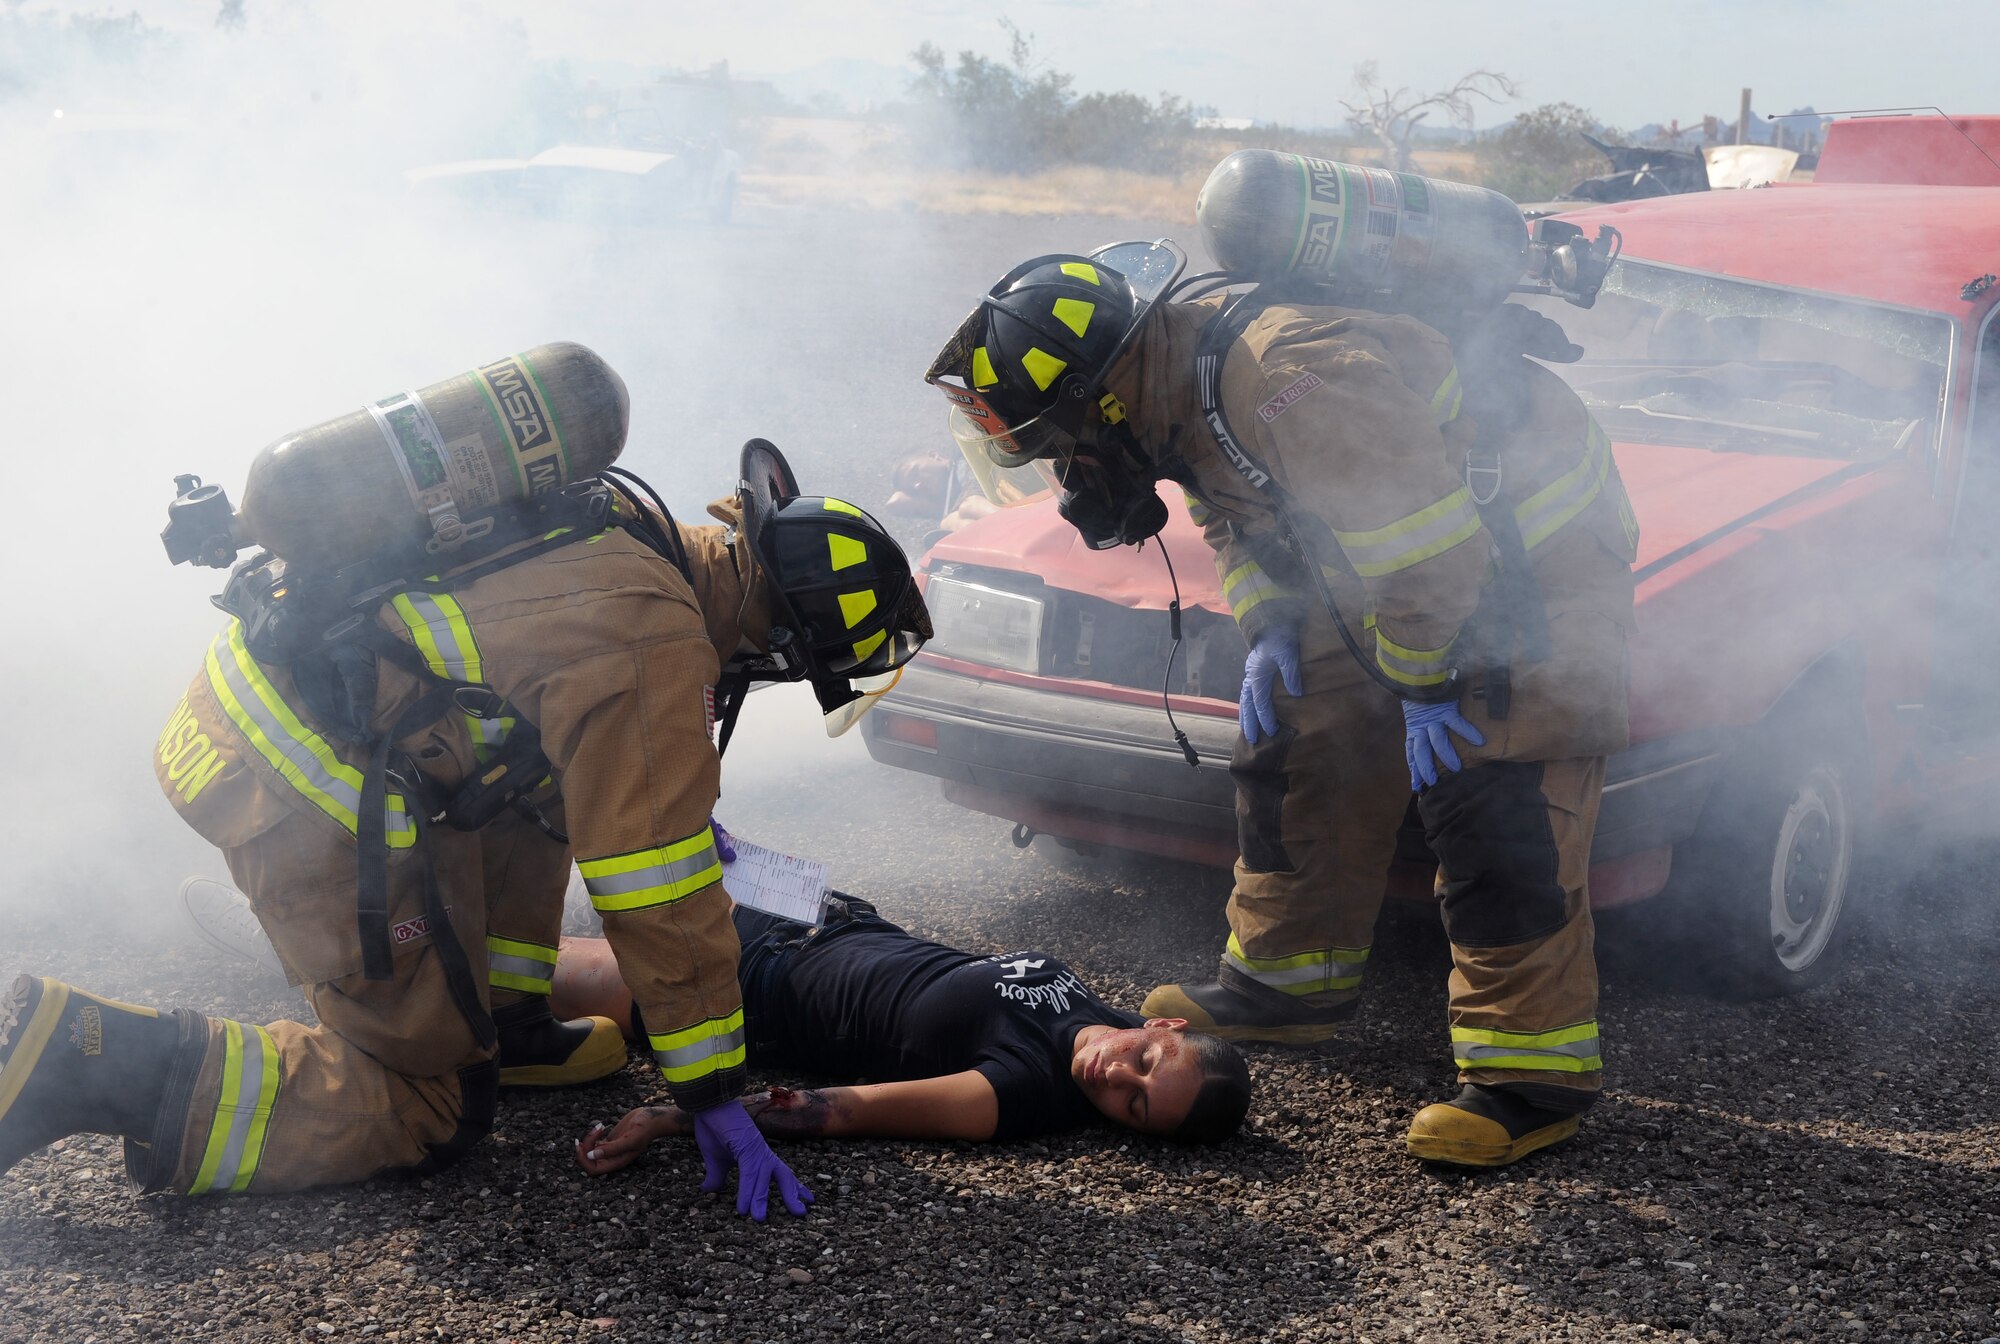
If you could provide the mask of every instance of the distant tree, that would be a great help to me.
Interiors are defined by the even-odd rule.
[[[914,144],[943,161],[998,172],[1027,173],[1060,162],[1082,162],[1149,171],[1177,171],[1193,124],[1186,103],[1167,94],[1154,101],[1129,92],[1075,96],[1071,76],[1054,70],[1036,54],[1033,38],[1006,19],[1000,20],[1010,45],[1005,61],[962,49],[954,60],[928,41],[911,54],[919,72],[910,86],[914,107],[909,129]]]
[[[1469,132],[1472,125],[1475,98],[1494,103],[1517,95],[1518,85],[1504,74],[1482,69],[1466,74],[1448,88],[1423,94],[1406,87],[1388,88],[1381,79],[1378,63],[1370,59],[1354,68],[1353,85],[1359,101],[1339,100],[1357,131],[1375,139],[1389,155],[1391,168],[1408,172],[1412,166],[1411,143],[1421,124],[1436,111]]]
[[[245,12],[246,0],[222,0],[214,22],[217,28],[226,32],[240,32],[245,28],[247,21]]]
[[[1480,182],[1522,203],[1551,200],[1585,178],[1605,172],[1608,166],[1602,155],[1584,139],[1584,132],[1615,142],[1624,138],[1619,132],[1603,127],[1589,111],[1569,103],[1550,103],[1526,111],[1480,144],[1476,156]]]

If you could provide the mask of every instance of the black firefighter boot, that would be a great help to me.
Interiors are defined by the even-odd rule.
[[[1566,1140],[1578,1131],[1580,1110],[1596,1098],[1594,1093],[1576,1093],[1563,1089],[1465,1084],[1453,1100],[1424,1107],[1413,1119],[1406,1136],[1407,1152],[1422,1160],[1469,1167],[1505,1166],[1535,1151]]]
[[[1140,1009],[1145,1018],[1185,1018],[1191,1030],[1232,1041],[1302,1046],[1318,1044],[1333,1038],[1357,1009],[1354,998],[1332,1006],[1316,1005],[1267,987],[1224,966],[1216,982],[1162,985],[1151,990]]]
[[[200,1016],[184,1012],[165,1013],[98,997],[52,979],[21,974],[0,997],[0,1174],[50,1142],[84,1131],[120,1135],[142,1148],[150,1143],[179,1056],[187,1052],[198,1063],[206,1037]]]
[[[609,1019],[595,1016],[564,1022],[554,1018],[547,996],[530,994],[517,1001],[494,1009],[492,1015],[497,1034],[501,1085],[509,1087],[562,1087],[598,1080],[621,1070],[627,1062],[627,1046],[619,1027]]]

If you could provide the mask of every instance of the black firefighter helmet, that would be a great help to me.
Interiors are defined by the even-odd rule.
[[[1127,426],[1125,408],[1105,387],[1106,376],[1137,336],[1149,311],[1183,270],[1186,258],[1174,244],[1164,241],[1117,244],[1086,255],[1051,254],[1025,261],[1000,279],[942,349],[925,376],[951,400],[953,434],[967,454],[981,453],[1004,468],[1041,462],[1062,497],[1062,512],[1095,547],[1138,541],[1158,531],[1166,517],[1153,488],[1154,466]]]
[[[755,438],[743,447],[739,492],[743,534],[766,577],[773,609],[770,657],[758,674],[812,682],[832,734],[845,731],[884,692],[932,633],[929,617],[904,552],[875,519],[857,506],[838,498],[802,495],[785,458],[767,441]]]

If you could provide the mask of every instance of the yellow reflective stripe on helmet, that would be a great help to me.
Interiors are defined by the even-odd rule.
[[[847,629],[851,629],[858,624],[878,607],[877,595],[869,589],[838,594],[838,603]]]
[[[1052,308],[1052,315],[1080,338],[1085,336],[1096,306],[1093,302],[1066,297],[1055,299]]]
[[[699,832],[665,846],[644,849],[620,855],[578,862],[594,908],[601,913],[628,912],[676,902],[720,880],[723,868],[716,851],[712,827],[704,826]]]
[[[822,506],[825,511],[843,513],[859,518],[864,516],[862,510],[855,505],[844,500],[832,497],[823,497]]]
[[[1404,647],[1389,639],[1377,626],[1375,617],[1371,614],[1364,619],[1364,627],[1374,634],[1378,667],[1393,681],[1414,688],[1429,687],[1444,684],[1450,673],[1449,655],[1456,642],[1456,636],[1443,647],[1435,650],[1417,650]]]
[[[1280,957],[1253,957],[1245,953],[1236,935],[1232,931],[1227,943],[1224,960],[1227,965],[1268,987],[1287,994],[1300,995],[1359,987],[1370,948],[1326,948]]]
[[[1583,512],[1598,495],[1610,473],[1612,458],[1609,441],[1593,418],[1589,418],[1585,438],[1585,450],[1582,460],[1572,469],[1516,507],[1516,514],[1525,548],[1533,549]]]
[[[1459,415],[1463,398],[1463,390],[1459,373],[1455,365],[1448,372],[1431,399],[1431,407],[1437,415],[1439,426],[1451,423]]]
[[[1187,509],[1192,520],[1198,526],[1205,528],[1212,514],[1208,506],[1190,492],[1184,490],[1183,494]]]
[[[828,532],[827,537],[832,570],[837,571],[865,562],[868,557],[867,545],[859,539],[837,533]]]
[[[886,631],[876,633],[857,642],[853,646],[854,656],[857,661],[864,661],[885,642],[887,635]]]
[[[1239,624],[1247,614],[1263,601],[1284,596],[1284,589],[1269,578],[1255,561],[1250,561],[1230,572],[1224,579],[1222,592]]]
[[[1595,1072],[1602,1069],[1598,1023],[1593,1021],[1540,1033],[1523,1033],[1457,1026],[1450,1028],[1455,1057],[1461,1070],[1486,1069],[1535,1070],[1569,1073]]]
[[[280,1080],[280,1064],[275,1044],[265,1028],[224,1020],[224,1056],[220,1094],[201,1163],[187,1193],[240,1192],[247,1187],[259,1167]]]
[[[1066,262],[1059,265],[1061,272],[1074,278],[1080,279],[1093,285],[1102,285],[1098,271],[1092,265],[1082,262]]]
[[[1036,347],[1031,347],[1022,357],[1021,363],[1035,383],[1038,390],[1047,391],[1067,366],[1067,362]]]
[[[999,381],[986,347],[980,346],[973,351],[971,364],[973,387],[977,390],[994,386]]]
[[[740,1007],[723,1018],[712,1018],[685,1029],[668,1033],[649,1033],[648,1042],[656,1062],[669,1084],[685,1084],[723,1070],[743,1065],[746,1058],[746,1048],[743,1011]]]
[[[351,834],[356,832],[363,782],[362,771],[341,761],[326,741],[304,725],[248,653],[239,621],[233,621],[212,643],[206,659],[207,679],[220,706],[253,749],[294,788]],[[390,848],[409,848],[416,840],[416,828],[402,795],[391,792],[385,796],[386,841]]]
[[[1376,577],[1406,569],[1452,549],[1475,536],[1482,523],[1470,492],[1462,485],[1438,501],[1382,527],[1364,531],[1334,531],[1335,538],[1358,576]]]
[[[551,994],[553,975],[557,960],[557,948],[489,935],[486,940],[489,967],[488,978],[490,986],[543,995]]]

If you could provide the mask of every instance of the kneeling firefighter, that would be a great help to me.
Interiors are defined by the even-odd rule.
[[[1626,666],[1636,528],[1604,435],[1565,383],[1533,360],[1579,357],[1554,321],[1503,298],[1519,288],[1590,302],[1615,253],[1615,233],[1590,243],[1572,226],[1546,222],[1532,239],[1512,201],[1476,188],[1261,150],[1229,157],[1206,183],[1197,213],[1223,271],[1180,281],[1184,258],[1166,241],[1030,260],[1001,278],[939,356],[927,376],[948,394],[962,446],[1008,466],[1036,460],[1059,489],[1061,511],[1094,548],[1142,542],[1166,521],[1157,482],[1178,482],[1216,555],[1223,589],[1249,646],[1234,759],[1240,851],[1228,913],[1231,933],[1216,981],[1155,988],[1142,1009],[1233,1039],[1299,1044],[1328,1039],[1354,1008],[1410,791],[1439,869],[1437,890],[1454,953],[1449,1022],[1461,1092],[1415,1116],[1407,1147],[1421,1158],[1495,1166],[1567,1137],[1601,1088],[1592,933],[1585,881],[1605,756],[1627,741]]]
[[[903,553],[869,516],[841,500],[802,496],[783,457],[760,439],[745,447],[739,490],[709,508],[721,525],[680,527],[644,484],[612,465],[624,442],[629,407],[623,382],[586,348],[543,346],[283,439],[254,461],[240,514],[217,489],[184,476],[165,537],[171,558],[224,566],[254,543],[216,603],[232,616],[157,742],[159,784],[185,820],[217,846],[321,1025],[257,1024],[116,1003],[27,975],[0,1002],[0,1171],[51,1140],[80,1130],[124,1134],[129,1170],[141,1190],[274,1192],[448,1165],[491,1127],[498,1085],[575,1082],[623,1067],[624,1045],[610,1021],[556,1022],[547,1005],[572,854],[638,1003],[653,1054],[676,1104],[694,1111],[710,1190],[737,1167],[738,1209],[764,1217],[772,1180],[795,1215],[813,1198],[767,1147],[740,1104],[745,1055],[735,938],[711,814],[719,789],[718,714],[723,744],[751,680],[810,679],[834,729],[872,703],[864,691],[912,657],[930,630]]]

